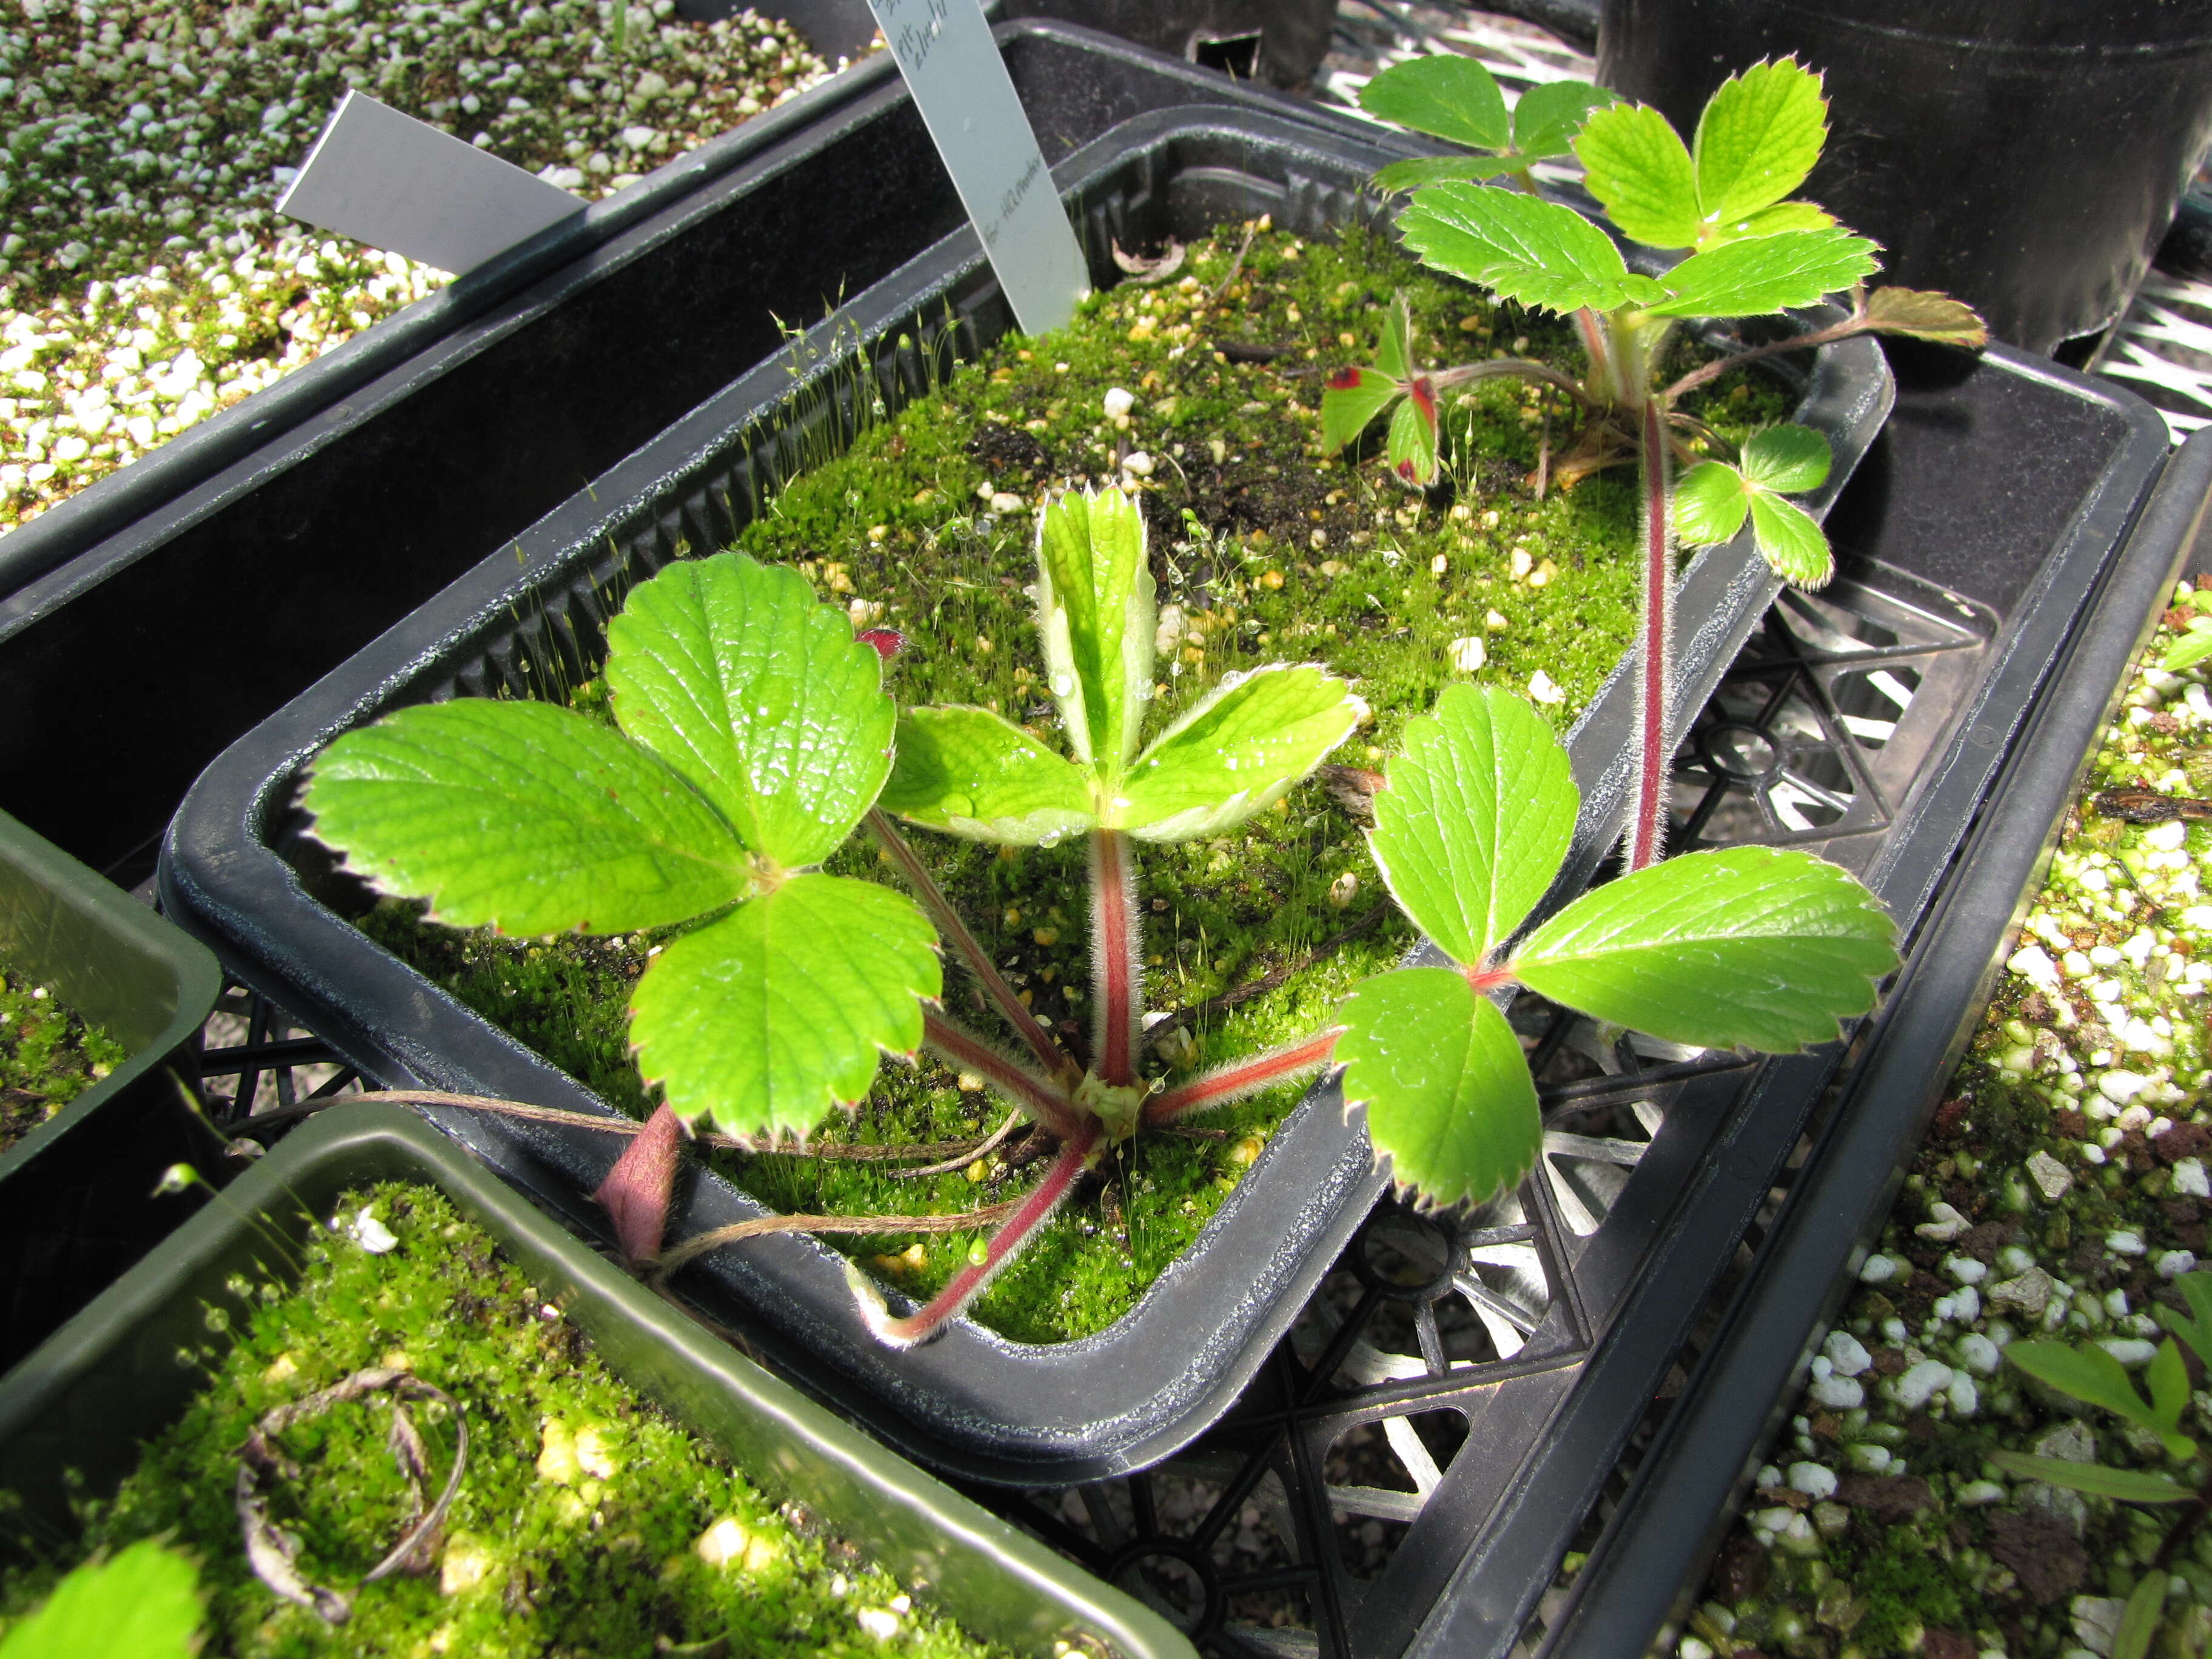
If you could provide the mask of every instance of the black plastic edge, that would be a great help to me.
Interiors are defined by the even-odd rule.
[[[1691,1600],[1740,1497],[1893,1205],[1909,1164],[1987,1001],[2006,944],[2049,860],[2077,784],[2178,570],[2203,527],[2212,485],[2212,432],[2193,437],[2169,465],[2011,758],[1907,972],[1890,994],[1880,1034],[1767,1241],[1750,1278],[1694,1371],[1680,1407],[1639,1468],[1611,1539],[1587,1564],[1568,1613],[1543,1650],[1547,1653],[1638,1653]]]

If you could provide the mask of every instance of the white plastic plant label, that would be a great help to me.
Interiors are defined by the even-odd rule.
[[[356,91],[349,91],[276,207],[287,216],[459,276],[586,208],[581,199],[487,152]]]
[[[978,0],[870,0],[870,3],[1024,332],[1033,335],[1066,325],[1089,284],[1086,263]]]

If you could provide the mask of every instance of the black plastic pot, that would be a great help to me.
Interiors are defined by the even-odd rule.
[[[206,1382],[204,1371],[175,1358],[222,1340],[206,1310],[235,1304],[234,1284],[297,1279],[297,1245],[346,1189],[392,1179],[434,1184],[479,1226],[591,1341],[612,1371],[659,1405],[774,1498],[800,1501],[834,1532],[977,1634],[1043,1659],[1072,1645],[1101,1644],[1127,1659],[1194,1659],[1190,1645],[1155,1613],[1079,1570],[871,1442],[720,1342],[635,1280],[592,1254],[421,1120],[398,1108],[366,1104],[338,1108],[294,1135],[230,1188],[226,1202],[194,1217],[159,1257],[141,1264],[0,1381],[0,1486],[15,1499],[7,1533],[46,1547],[76,1533],[77,1505],[110,1492],[138,1461],[141,1443],[173,1422]]]
[[[1000,0],[998,15],[1006,17],[1048,17],[1093,27],[1243,80],[1263,80],[1278,87],[1292,88],[1309,81],[1328,50],[1335,13],[1334,0]]]
[[[1867,1054],[1834,1104],[1820,1143],[1765,1238],[1757,1262],[1695,1364],[1679,1409],[1644,1459],[1606,1545],[1593,1554],[1547,1653],[1639,1651],[1664,1620],[1693,1601],[1705,1565],[1802,1382],[1806,1366],[1882,1228],[1921,1139],[1981,1018],[2021,910],[2033,898],[2082,775],[2183,565],[2212,569],[2212,544],[2203,533],[2212,497],[2212,432],[2194,437],[2174,459],[2069,643],[2061,671],[2013,746],[1987,813],[1961,854],[1959,872],[1929,908],[1923,938],[1871,1037]]]
[[[150,875],[156,839],[191,781],[229,741],[781,345],[783,323],[805,324],[890,272],[965,222],[958,200],[890,58],[879,56],[714,143],[403,313],[0,540],[0,806],[126,887]],[[1208,102],[1281,110],[1350,132],[1364,126],[1073,26],[1033,21],[1004,25],[996,34],[1047,158],[1056,162],[1120,120],[1149,109]]]
[[[338,732],[408,702],[528,687],[543,677],[592,672],[611,590],[678,555],[726,541],[811,425],[842,430],[855,345],[868,351],[885,386],[921,389],[916,347],[941,331],[964,352],[1005,332],[1012,321],[971,231],[963,231],[673,428],[523,537],[517,562],[497,556],[225,753],[191,791],[165,847],[161,889],[171,912],[214,941],[242,975],[295,1011],[371,1077],[605,1113],[598,1098],[375,948],[326,903],[360,904],[349,883],[335,882],[293,802],[302,764]],[[723,1323],[743,1323],[789,1371],[917,1456],[984,1480],[1031,1483],[1108,1474],[1164,1455],[1225,1409],[1381,1189],[1364,1135],[1326,1087],[1310,1096],[1188,1253],[1109,1332],[1056,1346],[1018,1346],[964,1322],[921,1350],[896,1353],[872,1340],[857,1316],[838,1255],[809,1239],[784,1234],[711,1258],[686,1279],[687,1292]],[[1110,280],[1109,241],[1136,246],[1268,211],[1278,225],[1311,234],[1382,213],[1358,189],[1388,151],[1260,114],[1194,111],[1139,118],[1055,170],[1099,281]],[[1683,579],[1677,707],[1686,720],[1755,622],[1776,584],[1747,544],[1702,555]],[[439,1121],[583,1229],[605,1226],[587,1200],[617,1150],[604,1137],[441,1112]],[[1585,803],[1565,891],[1585,881],[1616,835],[1629,784],[1630,686],[1619,673],[1579,724],[1570,744]],[[1838,458],[1836,489],[1887,414],[1890,390],[1878,349],[1862,340],[1820,353],[1801,416],[1830,433]],[[719,1178],[701,1178],[677,1224],[685,1233],[759,1213],[753,1201]]]
[[[1600,82],[1664,111],[1686,135],[1720,81],[1763,58],[1790,55],[1826,74],[1832,138],[1805,193],[1886,246],[1887,281],[1948,290],[1978,307],[2000,337],[2039,353],[2106,328],[2122,313],[2173,216],[2179,195],[2212,137],[2212,16],[2201,6],[2154,0],[1606,0],[1597,51]]]
[[[0,1157],[0,1368],[20,1358],[135,1262],[204,1200],[201,1191],[155,1195],[163,1172],[174,1163],[191,1163],[218,1184],[228,1176],[222,1141],[202,1118],[190,1086],[202,1027],[222,991],[222,971],[207,949],[3,813],[0,813],[0,963],[49,987],[61,1001],[110,1031],[128,1052],[121,1064]]]

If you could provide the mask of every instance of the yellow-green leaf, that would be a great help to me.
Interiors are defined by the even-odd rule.
[[[1095,826],[1089,775],[1023,730],[987,709],[954,706],[912,708],[899,716],[896,763],[878,802],[883,810],[965,838],[1014,845],[1049,844]]]

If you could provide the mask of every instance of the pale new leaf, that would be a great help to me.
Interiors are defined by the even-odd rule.
[[[1407,242],[1427,264],[1524,304],[1567,313],[1585,307],[1610,311],[1627,303],[1650,304],[1668,292],[1656,281],[1628,272],[1618,247],[1604,232],[1568,207],[1516,191],[1461,184],[1443,184],[1420,190],[1398,222]]]
[[[1148,842],[1179,841],[1218,835],[1271,804],[1310,772],[1353,730],[1362,708],[1347,684],[1314,665],[1270,665],[1246,674],[1229,676],[1149,745],[1133,766],[1110,811],[1112,824]]]
[[[1692,147],[1699,205],[1707,222],[1724,224],[1747,217],[1780,202],[1802,183],[1820,155],[1826,134],[1826,108],[1820,76],[1785,58],[1756,64],[1724,82],[1710,100],[1698,123]]]
[[[956,706],[917,708],[903,711],[899,718],[895,764],[878,804],[885,811],[965,838],[1014,845],[1050,844],[1094,827],[1090,775],[1032,736],[988,709]]]
[[[1117,488],[1092,493],[1070,491],[1048,506],[1039,526],[1037,610],[1050,690],[1060,705],[1075,755],[1109,780],[1117,777],[1136,750],[1156,632],[1153,580],[1147,566],[1144,522],[1133,500]]]
[[[1616,226],[1632,239],[1663,249],[1695,246],[1703,229],[1692,155],[1664,115],[1656,108],[1621,102],[1593,112],[1573,142],[1573,150],[1586,167],[1586,185]]]
[[[1849,289],[1875,270],[1875,244],[1838,228],[1792,231],[1733,241],[1688,256],[1662,277],[1668,296],[1647,307],[1653,315],[1717,318],[1759,315],[1812,304],[1828,293]]]

